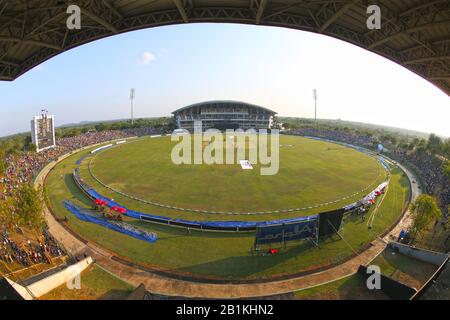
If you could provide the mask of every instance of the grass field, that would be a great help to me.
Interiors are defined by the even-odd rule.
[[[259,165],[255,165],[253,170],[242,170],[239,164],[229,165],[174,165],[170,158],[171,150],[174,144],[167,138],[150,139],[146,138],[104,151],[91,160],[91,171],[100,181],[117,190],[142,199],[184,208],[207,210],[245,212],[268,211],[295,208],[307,208],[300,211],[288,213],[250,215],[203,214],[168,209],[139,202],[121,195],[104,187],[92,178],[87,168],[89,161],[85,161],[81,169],[81,176],[98,191],[105,196],[112,198],[132,209],[151,213],[156,212],[171,217],[192,220],[256,220],[263,221],[312,214],[338,208],[362,198],[363,192],[349,199],[314,208],[309,207],[343,198],[365,188],[372,189],[385,180],[385,174],[380,165],[375,159],[355,150],[334,144],[298,137],[280,136],[280,163],[279,172],[272,176],[260,176]]]
[[[189,234],[184,230],[128,219],[127,222],[157,233],[159,239],[156,243],[151,244],[126,236],[90,223],[82,222],[65,210],[62,202],[68,199],[88,207],[92,204],[78,189],[71,176],[76,161],[89,151],[88,150],[69,157],[56,166],[49,175],[46,184],[46,191],[51,208],[58,217],[67,216],[69,227],[84,237],[125,258],[148,267],[179,273],[208,277],[250,279],[271,277],[275,275],[290,274],[315,268],[339,261],[347,257],[382,233],[397,220],[405,206],[408,198],[409,186],[406,176],[398,169],[393,169],[390,187],[383,202],[375,216],[372,229],[368,229],[366,222],[359,217],[349,216],[345,218],[342,233],[347,242],[340,240],[338,236],[322,239],[318,248],[307,241],[290,243],[288,248],[273,256],[252,255],[250,251],[253,245],[254,233],[230,234],[194,231]],[[140,209],[141,204],[134,204],[134,208]],[[152,213],[160,213],[156,208]],[[123,202],[117,196],[116,201]],[[198,215],[197,219],[205,218]]]
[[[370,264],[379,266],[381,273],[407,285],[416,289],[420,289],[425,282],[430,278],[437,269],[437,266],[432,264],[426,263],[417,259],[411,258],[405,255],[397,253],[388,247]]]
[[[372,291],[368,290],[364,278],[358,274],[354,274],[354,275],[329,283],[315,287],[299,291],[293,293],[293,298],[300,300],[384,300],[390,299],[389,297],[379,290]]]
[[[134,287],[110,274],[99,267],[94,265],[83,271],[81,275],[81,289],[74,289],[72,290],[68,289],[66,285],[62,285],[43,296],[38,300],[95,300],[99,299],[106,300],[120,300],[124,299],[133,291]]]

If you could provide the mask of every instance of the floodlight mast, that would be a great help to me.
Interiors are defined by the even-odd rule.
[[[314,119],[316,124],[317,124],[317,107],[318,93],[317,89],[313,89],[313,95],[315,106],[315,115]]]
[[[317,93],[317,89],[313,89],[313,96],[315,104],[315,121],[317,121],[317,101],[318,97]]]
[[[133,88],[131,88],[130,93],[131,110],[131,125],[135,124],[134,123],[134,104],[133,104],[135,96],[135,89]]]

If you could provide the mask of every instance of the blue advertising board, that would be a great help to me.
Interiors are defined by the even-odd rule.
[[[255,245],[273,243],[280,242],[282,243],[293,240],[297,240],[311,238],[316,236],[316,232],[317,226],[318,221],[317,216],[314,216],[299,222],[294,223],[274,225],[264,226],[257,227],[255,242]]]

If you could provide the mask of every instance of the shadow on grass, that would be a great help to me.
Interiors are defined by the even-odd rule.
[[[338,299],[351,300],[387,300],[390,298],[380,290],[370,290],[367,288],[365,279],[359,274],[356,274],[345,280],[343,284],[339,286],[337,290],[339,295]]]
[[[246,278],[272,268],[277,265],[304,253],[314,245],[307,241],[285,249],[274,255],[264,255],[260,253],[253,255],[229,257],[205,263],[193,265],[175,270],[177,271],[188,272],[207,275],[209,274],[213,274],[217,276],[232,278],[242,277]]]
[[[79,188],[76,184],[71,173],[68,173],[64,175],[64,181],[65,185],[69,190],[73,197],[80,201],[82,203],[87,206],[92,206],[92,202]]]
[[[341,241],[341,239],[338,235],[334,234],[332,234],[330,235],[322,236],[319,240],[319,246],[321,245],[333,243],[339,241]]]
[[[124,300],[133,292],[130,290],[124,290],[112,289],[108,291],[100,297],[99,296],[98,300]]]
[[[423,283],[437,270],[437,266],[418,260],[396,252],[389,248],[386,248],[383,252],[380,258],[383,258],[388,265],[393,269],[393,273],[387,276],[393,276],[399,273],[399,272],[404,274],[415,279],[421,283]]]
[[[400,184],[401,187],[405,188],[409,188],[410,186],[409,180],[406,174],[404,174],[401,170],[400,173],[401,171],[401,176],[399,180]]]
[[[368,211],[364,213],[359,215],[355,214],[350,214],[344,218],[346,219],[343,221],[347,223],[350,222],[356,225],[358,224],[365,223],[367,220],[371,211]],[[365,217],[364,221],[363,218],[363,217]]]
[[[213,238],[231,239],[240,238],[246,238],[250,236],[254,236],[254,232],[232,233],[234,232],[216,232],[193,230],[187,231],[186,228],[181,228],[156,224],[138,220],[131,220],[126,222],[135,226],[142,229],[149,231],[164,234],[157,240],[160,241],[166,239],[183,237],[194,236],[192,237]]]

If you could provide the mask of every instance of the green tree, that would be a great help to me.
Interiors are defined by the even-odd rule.
[[[443,156],[444,156],[448,159],[450,160],[450,138],[447,138],[443,146]]]
[[[442,139],[434,134],[430,134],[430,135],[427,142],[426,147],[432,154],[441,154],[443,150],[443,144]]]
[[[16,217],[14,207],[13,199],[12,197],[8,197],[8,198],[1,200],[0,201],[0,224],[7,227],[12,225],[16,220],[15,217]]]
[[[420,155],[421,154],[422,154],[426,153],[426,149],[425,146],[419,145],[417,148],[416,146],[415,153]]]
[[[32,185],[27,183],[19,186],[14,195],[14,207],[16,215],[16,223],[22,226],[26,226],[34,228],[41,228],[44,223],[42,190],[36,190]]]
[[[81,129],[81,133],[86,133],[91,129],[88,127],[84,127]]]
[[[4,175],[6,171],[7,166],[6,165],[6,155],[4,150],[2,149],[0,149],[0,177],[4,176]]]
[[[404,150],[409,150],[409,144],[405,142],[406,143],[401,143],[400,142],[399,147]]]
[[[31,145],[32,143],[32,137],[29,135],[27,135],[24,139],[24,146],[27,147]]]
[[[34,152],[36,152],[37,148],[37,146],[35,144],[31,143],[28,145],[28,150]]]
[[[98,131],[104,131],[108,129],[106,124],[102,123],[98,123],[100,124],[95,125],[95,129]]]
[[[446,161],[442,166],[444,173],[445,175],[446,173],[447,178],[450,179],[450,161]]]
[[[389,139],[392,145],[394,145],[394,146],[398,144],[398,140],[397,137],[393,136],[395,135],[391,135],[390,134]]]
[[[421,138],[422,139],[419,139],[416,145],[418,147],[425,147],[427,143],[425,139]]]
[[[410,229],[411,234],[413,238],[417,237],[419,234],[420,236],[429,224],[437,219],[441,216],[441,212],[439,208],[435,199],[431,195],[423,194],[418,196],[416,200],[411,204],[411,208],[413,223]]]

